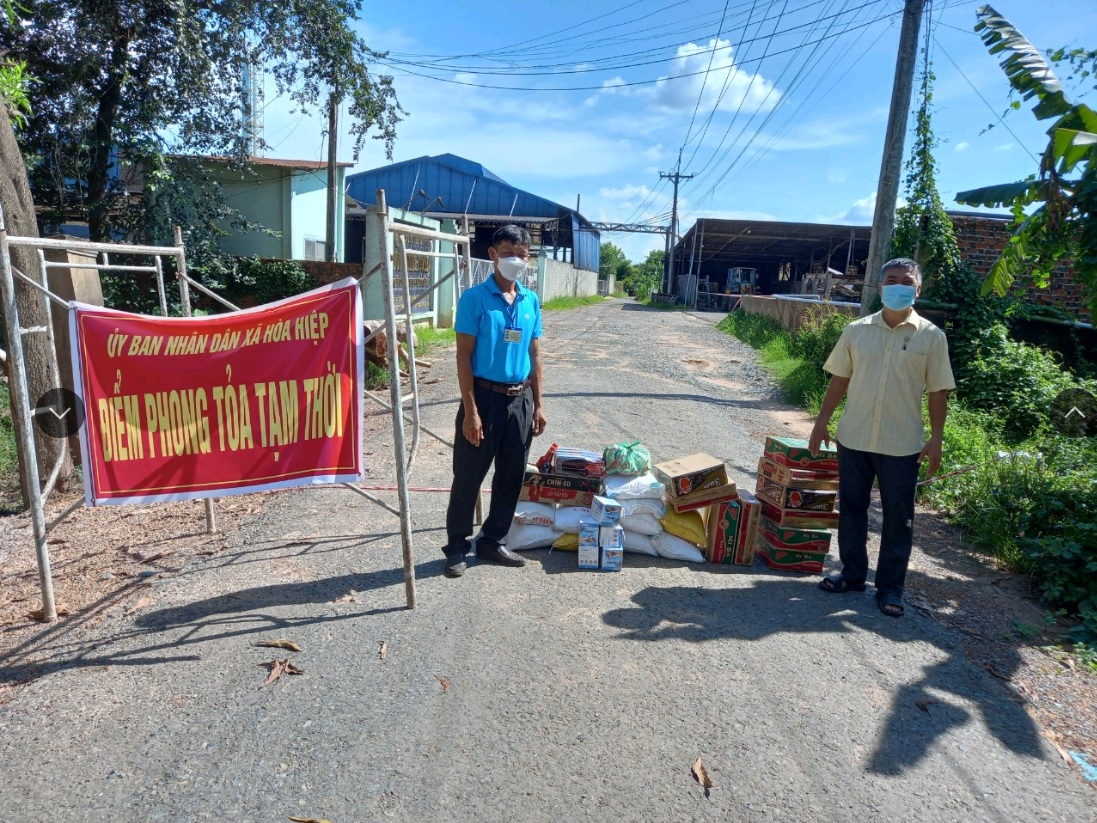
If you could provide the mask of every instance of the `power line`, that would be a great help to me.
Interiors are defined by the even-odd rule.
[[[684,141],[679,153],[679,164],[682,150],[689,143],[689,139],[707,84],[708,76],[711,71],[716,52],[720,46],[720,40],[727,11],[730,0],[725,0],[721,21],[716,36],[712,42],[713,46],[710,52],[708,67],[702,80],[702,84],[693,110]],[[757,0],[752,0],[751,15],[753,12]]]

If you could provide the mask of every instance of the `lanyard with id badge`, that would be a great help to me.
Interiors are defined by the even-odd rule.
[[[518,306],[520,295],[516,295],[512,304],[506,304],[505,296],[503,299],[506,306],[505,315],[507,322],[504,331],[504,342],[509,343],[520,343],[522,339],[522,331],[517,324],[517,320]]]

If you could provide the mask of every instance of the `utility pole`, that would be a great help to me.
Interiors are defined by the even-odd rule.
[[[328,109],[328,147],[327,170],[328,174],[326,208],[326,249],[325,258],[327,262],[337,262],[337,197],[343,196],[338,186],[338,167],[337,158],[338,136],[338,115],[340,99],[337,85],[333,85],[329,98]]]
[[[678,222],[677,215],[678,189],[681,181],[692,179],[696,175],[680,175],[680,164],[681,156],[673,174],[660,172],[660,179],[669,179],[674,184],[671,221],[667,241],[667,251],[665,255],[664,270],[665,287],[662,292],[669,293],[673,290],[674,263],[674,252],[678,237]]]
[[[885,261],[892,235],[903,157],[905,136],[907,128],[917,56],[919,32],[925,0],[905,0],[905,5],[890,109],[877,192],[867,266],[861,296],[860,316],[868,315],[877,293],[881,267]]]

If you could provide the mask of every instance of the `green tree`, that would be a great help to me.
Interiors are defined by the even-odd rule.
[[[368,132],[383,140],[390,152],[400,112],[390,77],[372,75],[367,65],[377,57],[352,31],[361,9],[361,0],[311,0],[307,3],[286,3],[273,0],[198,0],[186,3],[162,0],[27,0],[26,20],[0,29],[0,52],[27,63],[27,70],[39,81],[28,90],[35,117],[19,135],[36,203],[50,207],[53,224],[74,216],[85,216],[93,239],[108,239],[114,229],[143,231],[150,198],[136,204],[127,191],[150,181],[144,171],[151,169],[154,194],[173,186],[171,165],[163,159],[172,154],[220,155],[245,166],[250,138],[244,83],[246,67],[259,67],[272,75],[278,94],[286,94],[303,114],[324,106],[332,82],[349,105],[356,157]],[[127,181],[126,171],[142,170]],[[158,207],[163,211],[171,201],[161,200]]]
[[[648,255],[644,262],[634,267],[627,286],[633,290],[636,297],[642,300],[649,298],[652,292],[657,290],[663,276],[664,250],[652,250]]]
[[[1041,156],[1037,172],[1024,180],[959,193],[956,201],[973,206],[1010,206],[1013,211],[1013,233],[1005,249],[993,265],[983,286],[983,292],[1004,295],[1016,279],[1029,280],[1039,287],[1047,287],[1053,270],[1062,260],[1071,260],[1078,279],[1086,286],[1088,307],[1097,313],[1097,112],[1082,103],[1071,104],[1058,77],[1045,57],[1022,34],[989,5],[979,8],[976,29],[991,54],[1005,54],[1000,64],[1014,90],[1024,100],[1036,100],[1032,113],[1039,120],[1054,120],[1048,131],[1049,141]],[[1067,54],[1056,52],[1053,57],[1066,58],[1085,77],[1091,76],[1097,57],[1093,51],[1078,50]]]
[[[607,241],[600,244],[600,254],[599,279],[606,279],[617,274],[620,265],[629,263],[623,251],[612,242]]]

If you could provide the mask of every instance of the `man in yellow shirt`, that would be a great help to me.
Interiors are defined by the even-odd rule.
[[[839,467],[839,554],[844,569],[822,580],[819,587],[831,594],[865,590],[868,572],[867,517],[873,480],[878,480],[883,511],[881,545],[875,580],[877,605],[885,615],[897,617],[903,613],[902,593],[912,545],[915,494],[920,464],[925,463],[930,478],[940,467],[948,391],[955,388],[944,332],[915,312],[912,304],[920,291],[922,276],[916,261],[899,257],[884,264],[881,275],[882,311],[852,322],[843,332],[823,368],[832,376],[809,441],[809,450],[817,455],[820,443],[830,443],[829,422],[844,395],[847,402],[836,432]],[[922,412],[922,395],[927,392],[931,434],[926,441]]]

